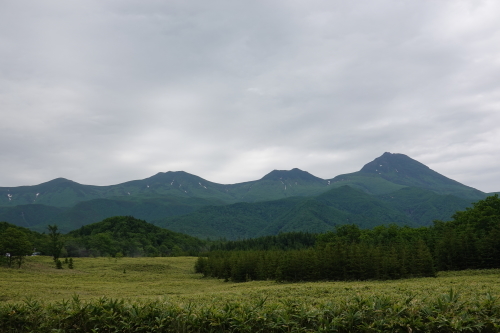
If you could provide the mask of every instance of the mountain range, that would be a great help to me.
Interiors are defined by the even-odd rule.
[[[169,229],[199,237],[236,239],[275,234],[288,231],[323,232],[341,224],[354,223],[362,227],[372,227],[376,225],[392,223],[400,225],[427,226],[435,219],[446,220],[457,210],[462,210],[473,202],[485,198],[487,194],[448,178],[403,154],[385,153],[379,157],[363,166],[360,171],[342,175],[329,179],[322,179],[300,169],[284,170],[274,170],[258,180],[234,184],[218,184],[182,171],[159,173],[151,177],[108,186],[83,185],[63,178],[58,178],[35,186],[0,187],[0,220],[39,231],[45,231],[48,224],[57,224],[62,231],[67,232],[112,216],[130,215]]]

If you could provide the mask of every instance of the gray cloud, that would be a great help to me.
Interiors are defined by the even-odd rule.
[[[39,183],[57,177],[66,177],[82,183],[104,185],[147,177],[159,171],[183,170],[222,184],[258,179],[271,170],[298,167],[324,178],[359,170],[361,166],[386,151],[404,153],[447,176],[484,191],[500,191],[500,130],[500,24],[496,18],[500,5],[494,1],[401,2],[392,0],[326,1],[255,1],[251,2],[203,1],[44,1],[23,0],[1,4],[0,17],[0,153],[0,187]]]

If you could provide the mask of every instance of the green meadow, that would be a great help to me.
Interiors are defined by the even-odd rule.
[[[88,331],[123,332],[265,332],[381,332],[388,331],[415,332],[431,330],[438,332],[497,332],[500,328],[500,282],[500,270],[475,270],[455,272],[440,272],[437,277],[383,281],[280,283],[272,281],[255,281],[236,283],[210,278],[204,278],[194,272],[195,257],[117,258],[74,258],[74,269],[56,269],[50,256],[28,257],[20,269],[0,268],[0,332],[84,332]]]
[[[423,278],[381,281],[278,283],[271,281],[252,281],[244,283],[225,282],[219,279],[203,278],[194,272],[195,257],[115,258],[74,258],[75,269],[68,269],[66,264],[62,270],[56,269],[50,256],[29,257],[20,269],[0,268],[0,302],[18,302],[28,299],[34,299],[44,301],[60,301],[78,295],[81,300],[90,300],[102,297],[126,299],[131,301],[142,300],[166,300],[182,303],[197,302],[205,300],[212,302],[250,302],[254,299],[265,297],[270,301],[279,301],[285,299],[296,300],[302,303],[313,305],[320,302],[343,301],[355,296],[385,296],[397,299],[403,299],[411,295],[417,300],[423,300],[449,292],[451,287],[465,300],[474,298],[486,293],[500,295],[500,270],[475,270],[451,272],[440,272],[437,278]]]

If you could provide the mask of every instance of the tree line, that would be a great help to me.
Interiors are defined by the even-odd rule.
[[[390,245],[378,244],[371,244],[365,241],[355,242],[349,242],[342,240],[326,243],[319,241],[316,246],[297,250],[275,250],[215,251],[211,252],[205,257],[199,257],[195,266],[195,271],[204,275],[239,282],[254,280],[299,281],[392,279],[414,277],[435,276],[436,272],[431,252],[423,240],[419,239],[411,242],[398,242]]]
[[[24,261],[25,257],[29,255],[40,254],[43,252],[50,253],[56,263],[60,266],[59,260],[64,244],[60,234],[56,225],[48,225],[48,234],[42,234],[9,224],[5,222],[0,222],[0,266],[3,262],[9,267],[15,266],[20,267]]]
[[[248,241],[227,242],[197,260],[195,267],[196,272],[212,277],[241,282],[242,281],[270,279],[280,281],[347,280],[388,279],[428,276],[435,276],[437,271],[454,270],[500,268],[500,200],[497,194],[475,203],[464,211],[456,212],[448,222],[434,221],[434,226],[418,228],[402,227],[394,225],[376,227],[372,229],[361,229],[355,225],[346,225],[338,226],[335,231],[315,235],[314,245],[308,246],[310,240],[304,241],[302,249],[297,240],[303,239],[294,233],[280,235],[280,246],[275,246],[277,238],[264,237]],[[287,248],[286,244],[294,244]]]

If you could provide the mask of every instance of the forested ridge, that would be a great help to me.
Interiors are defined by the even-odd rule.
[[[206,242],[194,237],[164,229],[131,216],[118,216],[116,217],[108,218],[100,222],[84,226],[67,234],[66,249],[69,256],[115,256],[118,254],[121,256],[162,256],[195,255],[204,249]]]
[[[262,280],[269,279],[284,281],[395,279],[411,277],[434,276],[437,271],[472,269],[500,268],[500,200],[497,194],[475,203],[464,211],[456,212],[449,222],[437,221],[430,227],[413,228],[393,225],[376,227],[371,229],[361,229],[355,225],[344,225],[337,227],[335,231],[316,235],[313,245],[307,234],[296,233],[284,234],[279,237],[264,237],[252,240],[229,242],[215,246],[207,255],[199,258],[195,267],[196,271],[208,276],[235,281]]]

